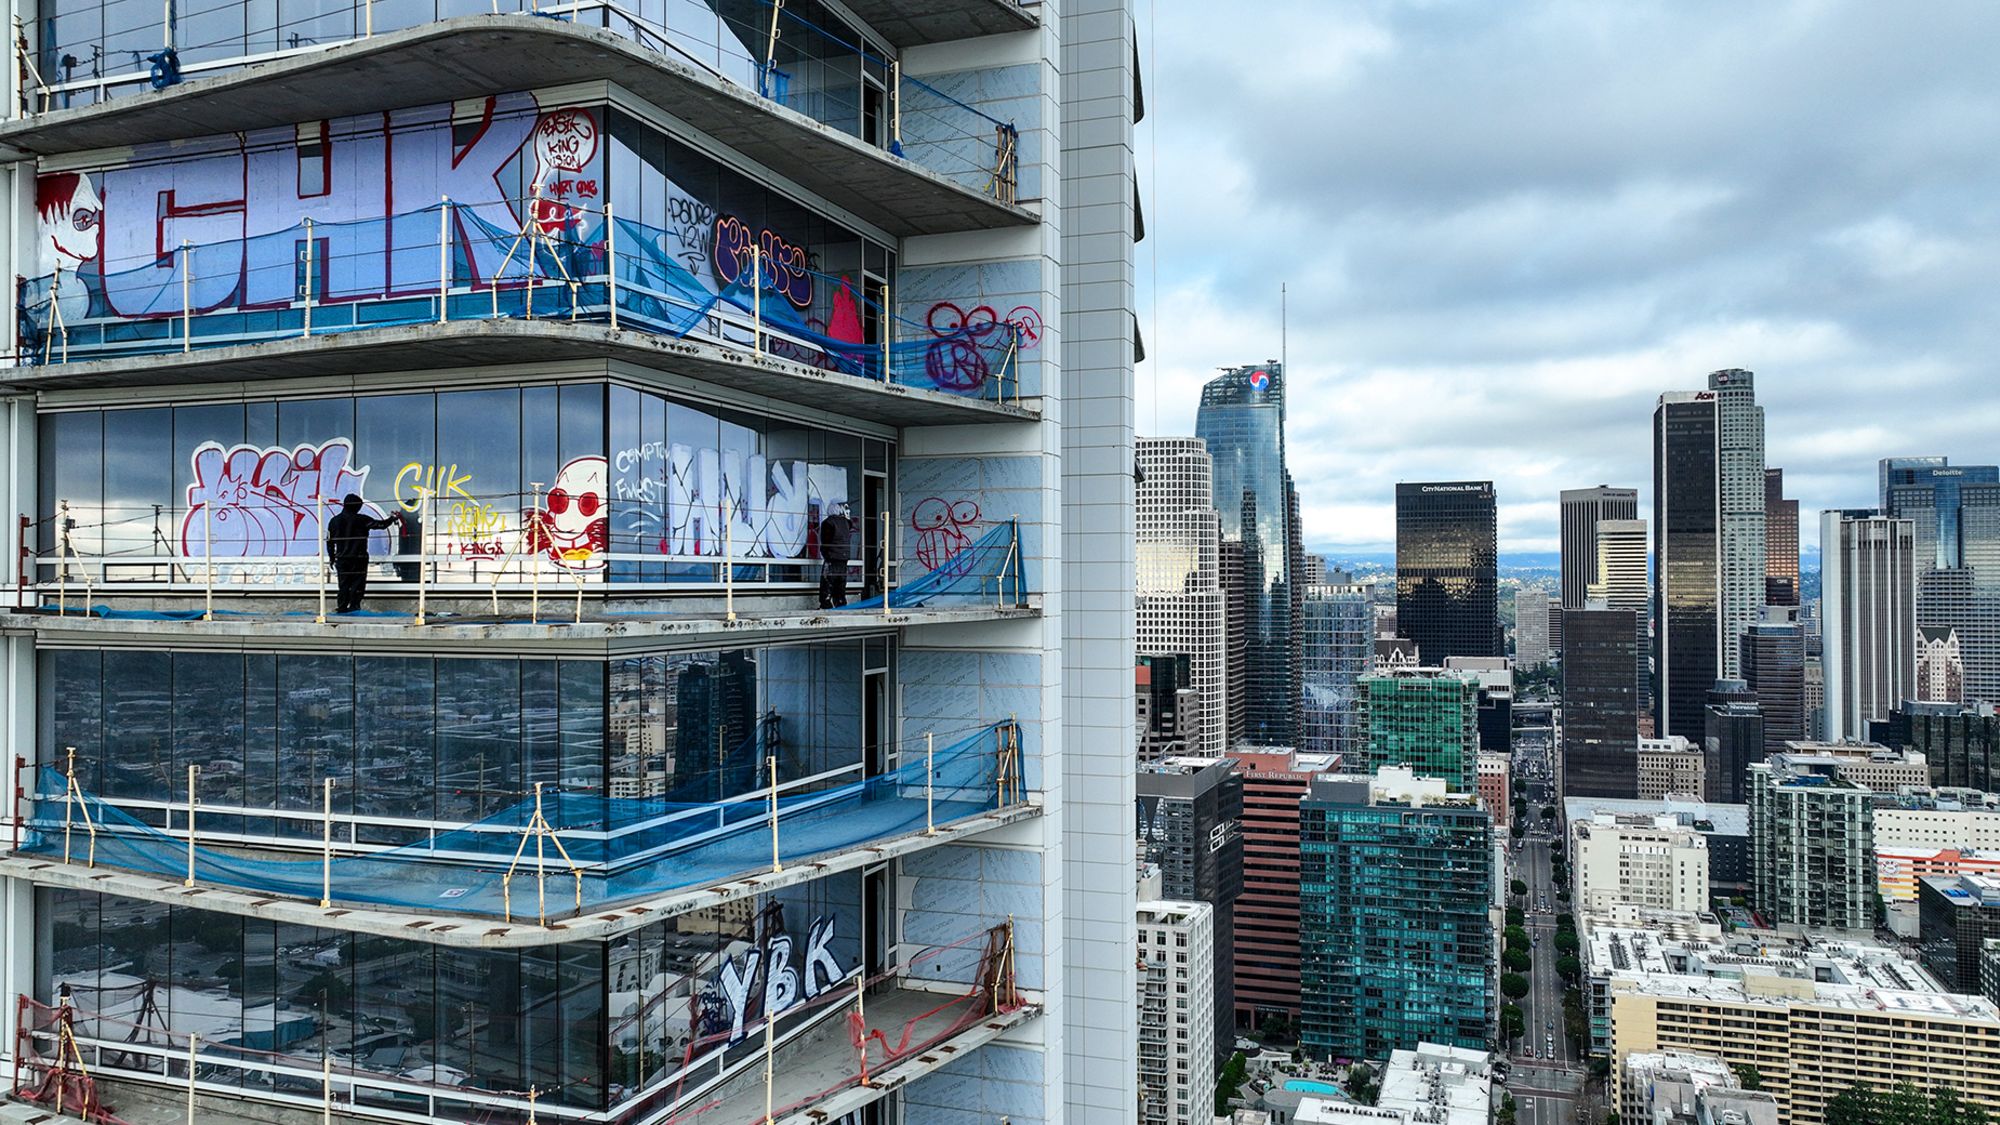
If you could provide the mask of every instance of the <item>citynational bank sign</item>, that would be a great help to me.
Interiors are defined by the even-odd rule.
[[[1467,482],[1463,483],[1426,484],[1421,486],[1422,493],[1457,493],[1490,494],[1492,490],[1492,482]]]

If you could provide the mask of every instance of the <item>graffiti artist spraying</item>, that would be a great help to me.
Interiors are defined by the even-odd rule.
[[[847,605],[846,586],[853,526],[847,502],[835,502],[831,513],[820,524],[818,529],[820,554],[823,562],[819,596],[819,608],[838,608]]]
[[[358,610],[365,592],[367,568],[369,564],[369,533],[403,521],[400,511],[385,518],[373,518],[362,511],[363,502],[360,496],[350,493],[344,497],[342,511],[327,522],[327,555],[336,571],[338,582],[338,598],[336,612],[344,614]]]

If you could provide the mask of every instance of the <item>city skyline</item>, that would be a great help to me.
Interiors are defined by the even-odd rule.
[[[2000,176],[2000,118],[1983,48],[2000,32],[2000,11],[1957,8],[1916,25],[1893,11],[1819,5],[1747,10],[1535,4],[1524,10],[1335,9],[1276,2],[1244,11],[1226,27],[1161,7],[1138,150],[1148,234],[1139,251],[1139,315],[1149,357],[1137,366],[1135,419],[1142,436],[1190,434],[1198,386],[1246,354],[1286,355],[1293,384],[1290,444],[1309,549],[1360,555],[1392,550],[1395,483],[1477,477],[1496,481],[1501,556],[1556,550],[1558,492],[1600,484],[1639,488],[1641,511],[1651,509],[1646,423],[1657,393],[1732,366],[1756,371],[1770,435],[1766,464],[1783,467],[1810,558],[1820,511],[1874,504],[1879,458],[1932,455],[1984,464],[2000,401],[1979,393],[1996,335],[1972,294],[1993,289],[2000,216],[1987,200]],[[1297,145],[1296,107],[1311,102],[1338,149]],[[1204,238],[1211,215],[1243,212],[1270,216],[1233,240]],[[1226,62],[1234,54],[1295,43],[1277,48],[1280,67],[1246,73]],[[1636,118],[1620,125],[1604,117],[1613,104]]]

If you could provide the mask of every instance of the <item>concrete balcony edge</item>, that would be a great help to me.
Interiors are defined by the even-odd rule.
[[[167,88],[71,109],[56,109],[0,123],[0,149],[25,157],[48,156],[263,129],[503,93],[602,82],[614,83],[833,204],[897,237],[1035,225],[1040,220],[1034,211],[970,188],[737,86],[687,61],[602,28],[582,27],[545,15],[495,14],[460,16],[266,61]]]
[[[694,911],[855,870],[966,839],[1042,814],[1041,807],[1032,796],[1029,803],[980,815],[937,828],[936,834],[910,833],[793,864],[778,872],[756,872],[706,887],[691,888],[542,925],[478,917],[336,904],[324,910],[311,901],[198,884],[188,888],[180,880],[105,867],[93,868],[34,855],[0,854],[0,877],[16,878],[35,885],[96,892],[163,904],[320,928],[411,940],[444,947],[474,949],[519,949],[608,939]],[[553,882],[566,886],[567,875]],[[563,898],[560,885],[553,897]]]
[[[509,318],[393,326],[164,353],[0,369],[0,392],[191,385],[348,376],[595,360],[626,363],[701,383],[759,394],[770,399],[900,426],[1039,420],[1039,399],[1015,405],[860,377],[706,341],[562,320]]]
[[[550,649],[611,654],[656,646],[665,641],[726,641],[737,643],[825,639],[896,629],[1036,618],[1041,615],[1038,606],[897,609],[887,614],[862,610],[836,614],[815,610],[739,614],[735,622],[719,615],[666,620],[609,621],[587,617],[580,625],[568,618],[565,599],[551,595],[542,623],[485,620],[458,623],[435,617],[420,627],[413,619],[367,620],[340,618],[321,626],[308,617],[276,621],[266,618],[200,620],[139,620],[0,611],[0,634],[31,634],[41,641],[104,644],[114,638],[126,647],[149,643],[162,646],[235,640],[282,648],[335,646],[345,649],[407,648],[414,640],[439,651],[457,648]]]

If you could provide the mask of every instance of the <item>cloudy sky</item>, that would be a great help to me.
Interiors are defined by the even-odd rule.
[[[1491,478],[1498,484],[1502,552],[1554,550],[1559,489],[1603,483],[1641,487],[1642,515],[1650,508],[1650,412],[1660,390],[1699,388],[1712,368],[1750,367],[1767,410],[1768,455],[1806,511],[1873,503],[1876,458],[1937,452],[1969,464],[2000,459],[2000,3],[1784,3],[1269,0],[1232,4],[1149,0],[1141,8],[1148,117],[1138,128],[1149,237],[1139,250],[1140,312],[1151,358],[1139,368],[1138,428],[1144,435],[1192,433],[1197,390],[1217,367],[1278,356],[1280,282],[1289,286],[1289,459],[1302,491],[1307,543],[1329,550],[1390,550],[1396,480]]]

